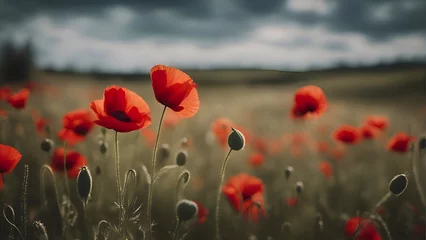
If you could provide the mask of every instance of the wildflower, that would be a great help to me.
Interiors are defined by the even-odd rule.
[[[320,141],[316,143],[316,149],[318,153],[324,153],[328,151],[329,147],[327,143],[328,142],[322,141]]]
[[[150,147],[154,147],[156,139],[156,132],[150,128],[144,128],[140,130],[140,132],[146,142]]]
[[[332,176],[333,174],[333,168],[329,162],[327,161],[321,161],[318,166],[320,171],[324,174],[324,176],[328,178]]]
[[[77,152],[78,151],[67,150],[66,155],[66,162],[64,167],[64,149],[65,148],[57,148],[52,155],[50,167],[51,167],[53,171],[58,172],[64,172],[64,168],[66,169],[67,174],[69,178],[75,178],[77,177],[81,167],[85,166],[87,165],[87,161],[86,157]]]
[[[196,90],[197,85],[193,81],[190,76],[178,69],[163,65],[157,65],[152,68],[150,74],[153,88],[155,96],[158,102],[171,109],[180,116],[186,118],[192,117],[198,112],[199,106],[199,99],[197,89]]]
[[[341,142],[348,144],[356,144],[359,140],[359,134],[358,129],[352,126],[348,125],[343,125],[338,128],[337,128],[333,134],[333,138],[338,141]]]
[[[389,120],[387,117],[383,116],[368,116],[365,121],[367,125],[369,125],[377,128],[382,131],[384,131],[388,128],[389,124]]]
[[[370,221],[361,217],[351,217],[346,223],[344,229],[344,233],[347,238],[352,238],[352,237],[360,226],[361,228],[357,234],[356,240],[380,240],[382,239],[379,233],[378,233],[374,224],[366,221]]]
[[[299,198],[297,197],[289,197],[284,201],[286,201],[286,205],[289,207],[293,207],[297,206],[297,205],[299,202]]]
[[[254,153],[253,152],[249,158],[249,162],[252,166],[257,167],[261,166],[261,164],[262,166],[265,160],[265,156],[261,153],[257,152]]]
[[[34,111],[32,111],[31,115],[34,122],[35,128],[38,133],[42,136],[47,136],[47,134],[46,130],[48,126],[49,121],[46,119],[40,116],[38,112]]]
[[[90,103],[90,107],[96,115],[95,123],[103,127],[114,130],[118,132],[129,132],[147,127],[151,124],[150,109],[147,103],[139,96],[135,93],[125,88],[117,86],[111,86],[105,89],[103,99],[96,100]]]
[[[24,88],[18,92],[10,95],[7,100],[11,106],[15,108],[16,109],[21,109],[25,108],[30,92],[28,89]]]
[[[198,214],[197,223],[200,224],[204,223],[206,222],[208,218],[207,217],[209,212],[207,208],[205,207],[200,203],[196,201],[194,202],[196,203],[198,210]]]
[[[365,124],[359,130],[360,134],[363,139],[375,139],[380,133],[380,129],[374,126]]]
[[[2,174],[6,173],[10,173],[16,166],[18,164],[22,157],[21,153],[16,149],[10,146],[6,145],[0,144],[0,173]]]
[[[7,100],[11,94],[11,90],[8,86],[4,86],[0,88],[0,100]]]
[[[327,108],[327,102],[326,97],[323,91],[320,87],[313,85],[310,85],[299,88],[294,95],[294,103],[293,107],[291,111],[291,116],[294,118],[305,118],[309,116],[316,117],[320,116]]]
[[[390,151],[396,152],[403,153],[407,152],[409,149],[410,142],[415,141],[415,138],[411,136],[410,136],[403,132],[400,132],[396,134],[388,141],[387,145],[387,149]]]
[[[58,132],[58,136],[62,141],[67,141],[70,146],[72,146],[80,142],[84,141],[86,137],[94,127],[93,119],[91,114],[88,110],[80,109],[82,110],[77,110],[69,112],[63,117],[62,122],[63,128]]]

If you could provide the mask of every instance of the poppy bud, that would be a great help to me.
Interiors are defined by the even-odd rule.
[[[36,238],[40,240],[48,240],[47,230],[46,229],[43,223],[39,221],[34,221],[33,224],[33,231]]]
[[[170,148],[168,144],[162,144],[159,149],[158,152],[158,157],[164,160],[165,159],[167,159],[170,155]]]
[[[176,214],[179,221],[183,222],[191,220],[192,218],[198,214],[198,207],[196,203],[192,201],[184,199],[178,202],[176,208]]]
[[[102,154],[105,154],[106,153],[108,148],[108,144],[102,140],[99,140],[99,147],[100,147],[99,149]]]
[[[424,136],[423,135],[420,139],[418,145],[419,143],[419,149],[425,149],[426,147],[426,137]]]
[[[176,157],[176,164],[179,166],[184,166],[186,163],[188,156],[187,152],[184,150],[180,150],[182,151],[179,151]]]
[[[47,138],[45,139],[41,142],[41,146],[40,144],[42,150],[46,152],[50,152],[53,147],[54,147],[54,143],[52,139]]]
[[[302,193],[304,189],[304,185],[303,182],[299,181],[296,183],[296,191],[299,195],[300,194]]]
[[[104,137],[106,135],[107,129],[105,128],[101,128],[101,133]]]
[[[233,128],[231,133],[228,137],[228,144],[231,149],[236,151],[240,150],[244,148],[245,142],[244,136],[240,131]]]
[[[407,176],[404,174],[398,174],[400,175],[396,175],[391,181],[389,185],[390,192],[396,196],[398,196],[402,194],[405,190],[407,188],[408,182]]]
[[[288,166],[285,171],[285,177],[287,181],[293,172],[294,170],[294,168],[292,166]]]
[[[77,190],[80,197],[85,204],[87,204],[88,199],[90,196],[92,189],[92,178],[89,170],[88,167],[84,166],[80,169],[80,171],[77,177]]]
[[[187,137],[185,137],[181,139],[181,147],[183,148],[187,148],[189,145],[189,141]]]

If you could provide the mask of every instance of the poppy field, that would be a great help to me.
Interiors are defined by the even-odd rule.
[[[224,71],[188,71],[171,66],[157,65],[147,70],[150,74],[138,80],[102,79],[84,75],[38,72],[31,81],[23,83],[3,83],[0,87],[0,239],[133,240],[191,239],[308,240],[379,240],[383,239],[408,240],[425,239],[426,176],[425,89],[426,70],[422,68],[290,73],[267,71],[230,70]]]

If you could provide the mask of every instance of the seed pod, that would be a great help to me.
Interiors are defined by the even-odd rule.
[[[396,175],[391,181],[389,185],[389,188],[390,192],[396,196],[398,196],[402,194],[404,192],[408,185],[408,180],[406,175],[404,174],[398,174],[400,175]]]
[[[245,139],[243,134],[240,131],[233,128],[231,133],[228,137],[228,146],[233,150],[238,151],[244,148],[245,143]]]
[[[285,171],[285,176],[286,180],[288,180],[293,172],[294,170],[295,169],[291,166],[288,166]]]
[[[106,153],[108,148],[108,144],[102,140],[99,140],[99,149],[102,154],[105,154]]]
[[[87,204],[87,202],[90,196],[92,189],[92,178],[89,170],[88,167],[84,166],[80,169],[80,171],[77,177],[77,190],[80,197],[84,204]]]
[[[194,218],[198,213],[198,207],[196,203],[192,201],[185,199],[183,199],[178,202],[176,206],[176,215],[179,221],[184,222],[188,221]]]
[[[184,166],[186,163],[188,156],[187,151],[183,150],[181,150],[181,152],[180,150],[176,156],[176,164],[179,166]]]
[[[48,240],[47,230],[46,229],[43,223],[39,221],[34,221],[33,224],[33,232],[35,236],[38,240]]]
[[[54,144],[53,140],[49,139],[50,138],[45,138],[41,143],[40,147],[41,147],[42,150],[46,152],[50,152],[51,150],[52,148],[53,150]]]
[[[296,183],[296,190],[297,194],[301,194],[302,193],[304,189],[304,185],[303,182],[299,181]]]
[[[170,155],[170,148],[168,144],[162,144],[159,149],[158,152],[158,156],[161,160],[159,161],[167,159]]]

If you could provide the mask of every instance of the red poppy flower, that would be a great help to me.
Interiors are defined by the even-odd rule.
[[[1,174],[5,173],[9,173],[14,169],[21,159],[22,157],[21,153],[19,151],[12,147],[7,145],[0,144],[0,172]]]
[[[330,156],[335,160],[340,160],[344,158],[345,156],[346,150],[344,146],[340,144],[337,145],[336,145],[331,149],[330,150]]]
[[[230,178],[227,182],[222,188],[222,192],[227,196],[229,202],[234,209],[239,212],[242,211],[243,215],[251,220],[256,221],[258,218],[260,213],[266,215],[264,208],[264,204],[262,195],[264,191],[264,185],[261,179],[249,175],[245,173],[241,173]],[[252,210],[252,206],[258,209],[256,210]],[[243,204],[241,207],[241,203]]]
[[[320,87],[313,85],[310,85],[299,88],[294,95],[294,104],[290,115],[294,118],[305,118],[309,116],[316,117],[320,116],[327,108],[327,102],[326,97],[323,91]]]
[[[361,228],[358,232],[358,234],[356,240],[380,240],[382,239],[380,235],[377,231],[374,224],[370,222],[367,223],[368,220],[360,217],[353,217],[347,221],[345,225],[344,232],[345,236],[349,238],[352,238],[358,227],[361,226]]]
[[[371,116],[367,117],[365,122],[366,122],[367,125],[373,126],[383,131],[387,129],[389,125],[389,120],[387,117],[383,116]]]
[[[319,167],[320,171],[324,174],[324,176],[328,178],[332,176],[333,174],[333,169],[332,165],[328,162],[326,161],[322,161],[319,163]]]
[[[327,143],[328,142],[322,141],[320,141],[316,143],[316,149],[318,153],[324,153],[328,151],[329,147]]]
[[[294,207],[298,205],[299,201],[298,197],[290,197],[286,198],[286,205],[289,207]]]
[[[212,131],[215,136],[221,147],[227,147],[228,141],[228,137],[232,130],[232,127],[239,130],[244,136],[246,144],[250,142],[250,136],[248,132],[243,128],[235,124],[230,120],[225,118],[217,118],[212,124]]]
[[[11,90],[8,86],[4,86],[0,88],[0,100],[7,100],[11,94]]]
[[[18,92],[9,96],[7,100],[8,100],[9,104],[16,109],[21,109],[25,108],[28,98],[30,93],[28,89],[24,88]]]
[[[47,135],[46,131],[46,127],[48,126],[49,121],[46,119],[40,116],[38,112],[34,111],[33,110],[31,114],[35,125],[36,130],[40,135],[45,136]]]
[[[387,145],[387,149],[390,151],[404,153],[408,151],[409,150],[409,146],[411,141],[415,141],[415,137],[410,136],[403,132],[400,132],[396,134],[388,141]]]
[[[72,146],[80,142],[84,141],[86,137],[94,127],[93,118],[89,110],[81,109],[79,110],[71,111],[64,115],[62,122],[63,127],[58,133],[58,137],[63,141],[67,141],[71,147]]]
[[[87,158],[76,151],[68,150],[67,148],[66,157],[66,168],[67,174],[69,178],[75,178],[77,177],[81,167],[86,166],[87,164]],[[58,172],[64,172],[64,148],[57,148],[52,155],[50,167],[51,167],[53,171]]]
[[[262,153],[256,152],[254,154],[253,152],[249,158],[249,162],[252,166],[257,167],[261,167],[259,166],[263,165],[264,161],[265,161],[265,157]]]
[[[375,139],[380,133],[380,129],[374,126],[365,124],[365,125],[362,126],[359,131],[363,139]]]
[[[144,128],[143,130],[142,128],[140,132],[144,139],[150,147],[154,147],[156,139],[156,132],[154,131],[150,128]]]
[[[207,220],[208,212],[209,212],[207,208],[205,207],[200,203],[196,201],[194,201],[196,204],[198,208],[198,214],[197,223],[200,224],[205,223]]]
[[[259,152],[264,153],[268,152],[267,151],[267,146],[268,146],[266,141],[265,139],[260,137],[257,137],[253,139],[253,144],[252,144],[254,149]]]
[[[356,144],[359,140],[359,136],[358,129],[352,126],[348,125],[343,125],[338,128],[337,128],[333,134],[334,139],[341,142],[348,144]]]
[[[151,77],[153,90],[157,101],[176,112],[176,113],[182,117],[187,118],[194,116],[198,112],[199,106],[199,99],[197,89],[196,90],[197,85],[193,81],[190,76],[178,69],[163,65],[156,65],[151,70],[150,75]]]
[[[269,151],[271,155],[275,156],[279,155],[282,149],[282,143],[280,139],[274,139],[269,142],[270,147],[270,151]]]
[[[95,114],[97,119],[94,122],[100,126],[120,132],[129,132],[147,127],[151,124],[150,109],[147,103],[139,96],[135,93],[125,88],[117,86],[110,86],[104,90],[104,98],[96,100],[90,103],[90,107]]]

